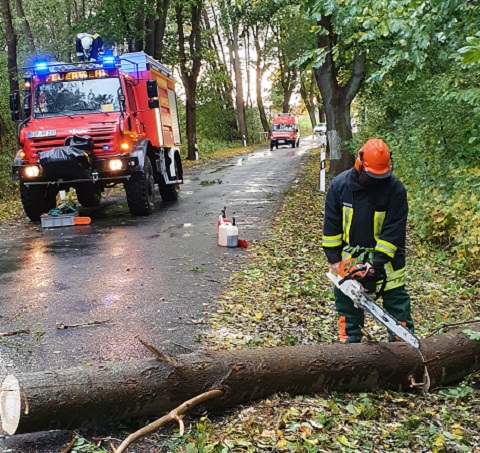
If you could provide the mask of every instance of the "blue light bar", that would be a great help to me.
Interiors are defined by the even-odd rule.
[[[102,65],[106,68],[115,68],[116,66],[116,57],[112,55],[104,55],[102,58]]]
[[[37,73],[42,74],[49,73],[49,67],[47,62],[43,61],[39,61],[34,64],[34,71]]]

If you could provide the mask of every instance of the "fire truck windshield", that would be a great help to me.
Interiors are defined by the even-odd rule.
[[[294,125],[290,124],[274,124],[272,127],[272,131],[280,131],[285,132],[283,131],[293,132],[295,129]]]
[[[33,113],[36,118],[78,114],[87,113],[107,113],[120,111],[119,91],[121,87],[119,78],[97,78],[99,79],[72,80],[57,82],[40,83],[34,87],[34,96]]]

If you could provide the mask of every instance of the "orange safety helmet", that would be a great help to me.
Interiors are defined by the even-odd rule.
[[[381,139],[372,138],[368,140],[359,151],[355,163],[355,168],[359,174],[363,167],[368,176],[375,179],[381,179],[389,177],[392,173],[391,168],[391,162],[390,158],[391,154],[389,149],[385,142]]]

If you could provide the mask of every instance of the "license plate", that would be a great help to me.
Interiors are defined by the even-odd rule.
[[[278,140],[278,143],[285,143],[285,140]]]
[[[56,130],[43,130],[39,131],[36,131],[28,132],[28,138],[47,137],[57,136],[56,135]]]

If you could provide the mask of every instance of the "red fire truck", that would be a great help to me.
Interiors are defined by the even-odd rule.
[[[147,215],[152,213],[154,206],[154,185],[157,184],[162,201],[173,201],[177,199],[183,175],[179,148],[181,140],[174,81],[166,67],[142,52],[134,52],[115,57],[106,53],[99,62],[89,63],[38,62],[25,70],[23,100],[21,105],[19,92],[10,95],[10,105],[13,120],[20,121],[18,130],[20,147],[13,164],[13,179],[19,180],[22,203],[27,216],[33,221],[56,206],[56,197],[59,190],[75,189],[79,203],[86,207],[98,206],[103,190],[120,183],[124,184],[129,210],[134,215]]]
[[[279,113],[273,119],[273,123],[270,135],[270,149],[272,150],[280,145],[290,145],[294,148],[299,146],[300,142],[300,135],[298,125],[298,119],[294,114],[288,113]]]

